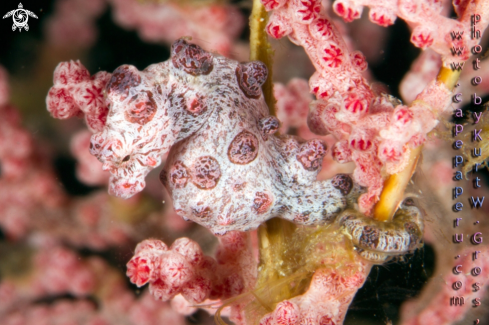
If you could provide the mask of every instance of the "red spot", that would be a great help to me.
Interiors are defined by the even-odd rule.
[[[368,66],[365,56],[360,52],[356,51],[351,54],[351,60],[352,64],[357,70],[362,71],[366,70]]]
[[[193,280],[188,282],[183,290],[182,294],[189,302],[200,303],[209,297],[211,290],[212,284],[210,280],[206,279],[201,276],[196,276]]]
[[[333,68],[337,68],[342,65],[343,61],[343,53],[339,47],[335,45],[331,44],[328,48],[324,49],[324,55],[322,58],[325,62],[327,66]]]
[[[265,82],[268,76],[268,71],[266,65],[259,61],[253,61],[243,64],[238,64],[236,71],[236,75],[238,82],[240,88],[246,97],[255,99],[259,98],[262,92],[261,87]]]
[[[191,171],[191,177],[192,183],[201,189],[210,189],[214,188],[217,184],[220,178],[221,174],[220,166],[216,159],[209,156],[204,156],[197,159],[193,165]]]
[[[351,22],[355,19],[359,18],[360,16],[360,11],[354,9],[350,7],[345,8],[344,4],[338,1],[334,3],[333,8],[335,12],[347,22]]]
[[[270,195],[264,192],[257,192],[256,191],[255,196],[253,203],[253,208],[259,215],[268,211],[272,204],[272,199]]]
[[[415,33],[413,32],[411,39],[411,41],[415,46],[420,48],[425,49],[433,44],[434,40],[430,32],[422,31],[421,32]]]
[[[353,149],[361,151],[365,151],[368,150],[372,148],[373,142],[369,139],[361,136],[357,138],[350,141],[350,144]]]
[[[324,89],[319,86],[317,86],[313,88],[313,93],[318,97],[316,98],[327,99],[331,95],[329,91],[329,89]]]
[[[228,157],[231,162],[242,165],[247,164],[253,161],[257,157],[258,153],[259,145],[259,141],[256,136],[251,133],[247,131],[241,131],[233,140],[230,145],[228,149]]]
[[[87,69],[78,61],[72,61],[68,62],[63,62],[59,64],[56,68],[54,72],[54,83],[57,84],[68,85],[73,86],[82,82],[90,79],[90,75]]]
[[[235,273],[227,277],[224,281],[224,291],[223,296],[226,298],[236,296],[242,293],[245,289],[244,282],[243,278],[239,275]]]
[[[279,303],[276,308],[274,313],[275,315],[275,324],[280,325],[296,324],[299,318],[299,309],[297,305],[287,300],[286,300]]]
[[[316,0],[299,0],[296,11],[295,13],[297,18],[298,18],[304,22],[304,23],[309,22],[318,17],[320,12],[320,1]]]
[[[381,146],[380,151],[379,158],[380,158],[386,161],[400,161],[400,158],[401,160],[403,154],[403,150],[402,149],[400,150],[395,146],[389,144],[385,144]]]
[[[334,146],[332,150],[332,155],[333,159],[340,163],[344,163],[351,162],[352,160],[352,153],[348,145],[348,141],[340,141],[342,142],[337,142]]]
[[[278,0],[262,0],[262,2],[266,10],[268,11],[279,8],[279,7],[283,5],[284,1]]]
[[[332,319],[332,318],[326,315],[324,316],[322,316],[319,322],[319,325],[336,325],[336,324]]]
[[[361,96],[364,94],[358,94],[352,92],[348,94],[344,100],[345,109],[350,112],[356,114],[363,114],[368,112],[369,106],[369,99],[365,96]]]
[[[114,72],[109,82],[106,87],[107,93],[113,96],[119,96],[121,100],[125,100],[129,94],[129,89],[138,86],[141,82],[141,77],[138,70],[133,66],[128,65],[124,65],[117,68]]]
[[[202,219],[210,217],[212,215],[212,211],[210,207],[203,207],[205,206],[199,207],[192,208],[192,211],[195,216]]]
[[[150,91],[141,91],[136,95],[132,97],[124,114],[126,120],[132,123],[137,123],[143,125],[151,121],[156,113],[157,107],[156,103],[153,98],[153,93]]]
[[[77,115],[80,111],[78,105],[76,105],[74,100],[70,93],[67,89],[63,88],[52,87],[49,91],[47,98],[47,108],[48,110],[54,118],[62,119],[66,119]]]
[[[151,275],[151,271],[150,262],[148,258],[138,257],[140,256],[134,256],[127,264],[127,270],[126,275],[129,277],[130,281],[140,287],[146,284],[149,280]]]
[[[176,188],[184,188],[186,185],[188,181],[189,177],[189,173],[187,168],[183,162],[178,160],[172,166],[169,172],[171,182],[175,187]]]
[[[86,114],[85,117],[87,124],[91,129],[97,131],[97,132],[101,132],[106,123],[107,118],[109,109],[105,106],[99,106]]]
[[[308,26],[312,35],[316,38],[330,38],[333,34],[333,29],[329,20],[323,18],[319,18],[315,20]]]
[[[205,104],[205,97],[197,94],[189,99],[186,108],[189,113],[195,117],[201,114],[207,110],[207,106]]]
[[[372,20],[378,24],[379,25],[385,27],[387,27],[393,24],[394,23],[392,19],[384,14],[373,13],[372,15],[371,13]]]
[[[193,44],[188,44],[184,39],[179,39],[172,44],[171,53],[171,57],[174,67],[194,76],[203,75],[208,75],[213,69],[213,55],[205,51],[197,45]]]
[[[396,111],[394,114],[394,119],[404,125],[405,125],[411,121],[412,121],[413,117],[413,114],[411,110],[406,107],[405,108],[401,108],[397,110]]]

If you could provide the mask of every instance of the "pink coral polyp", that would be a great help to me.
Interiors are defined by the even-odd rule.
[[[81,116],[85,115],[85,119],[89,128],[93,131],[100,131],[105,124],[108,110],[104,100],[103,91],[111,75],[105,72],[100,72],[91,77],[85,67],[79,61],[61,62],[57,67],[54,74],[54,85],[50,90],[46,99],[47,109],[54,117],[62,119],[69,118],[75,116]]]
[[[309,26],[309,30],[312,35],[317,39],[328,39],[333,36],[333,30],[331,24],[327,19],[319,18],[313,21]]]
[[[351,3],[347,0],[344,1],[342,0],[338,1],[334,1],[333,8],[335,12],[347,22],[350,22],[360,17],[362,12],[362,6],[356,6]]]
[[[71,61],[69,62],[60,63],[56,69],[54,73],[54,83],[57,84],[63,85],[78,84],[89,79],[90,79],[90,75],[87,69],[78,61]]]
[[[337,46],[338,45],[331,44],[327,44],[327,45],[322,51],[320,54],[322,58],[322,63],[325,67],[332,68],[338,68],[343,65],[344,59],[344,55],[342,49]]]
[[[267,11],[268,10],[277,9],[283,6],[287,0],[264,0],[263,3],[263,4]]]
[[[309,23],[318,16],[321,8],[320,3],[320,1],[316,0],[298,0],[297,3],[298,4],[296,13],[295,14],[297,19],[302,23]]]
[[[48,110],[54,118],[62,119],[66,119],[77,115],[81,111],[75,103],[73,98],[70,94],[68,90],[64,88],[58,88],[54,87],[49,90],[47,101],[47,108]]]

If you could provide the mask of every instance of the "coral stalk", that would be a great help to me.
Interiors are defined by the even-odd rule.
[[[408,165],[400,172],[389,176],[384,183],[384,186],[379,200],[373,210],[373,219],[380,221],[386,221],[391,220],[399,204],[403,198],[405,190],[415,170],[422,151],[422,145],[411,149]],[[443,83],[447,88],[451,90],[455,87],[461,71],[456,70],[454,71],[442,66],[437,77],[437,81]]]

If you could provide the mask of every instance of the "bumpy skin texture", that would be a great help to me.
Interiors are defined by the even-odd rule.
[[[239,63],[210,53],[193,44],[178,39],[172,46],[172,57],[168,61],[150,66],[143,71],[127,65],[116,68],[105,88],[106,102],[109,112],[104,130],[92,136],[90,150],[103,164],[103,168],[111,172],[109,192],[125,199],[144,189],[146,174],[161,163],[161,157],[172,148],[160,179],[172,195],[176,212],[186,219],[190,219],[219,234],[234,230],[242,231],[257,228],[262,222],[279,215],[298,224],[313,225],[332,222],[338,213],[353,205],[363,189],[354,183],[347,174],[339,177],[348,181],[339,184],[337,180],[315,181],[327,149],[325,144],[319,140],[304,141],[299,138],[290,136],[272,137],[279,125],[278,121],[269,115],[260,88],[267,76],[267,68],[260,62]],[[57,83],[48,96],[48,103],[56,100]],[[53,113],[61,110],[54,104],[50,109]],[[76,64],[76,70],[85,71]],[[89,80],[89,76],[83,76],[83,80]]]

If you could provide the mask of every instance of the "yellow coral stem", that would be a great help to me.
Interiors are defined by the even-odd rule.
[[[415,148],[411,148],[411,151],[408,164],[405,169],[398,173],[391,175],[385,180],[383,190],[378,201],[373,210],[373,219],[381,221],[388,221],[392,219],[397,208],[403,197],[406,188],[414,172],[422,150],[422,145]],[[462,71],[454,71],[446,67],[442,67],[437,76],[437,81],[441,82],[450,90],[454,88]]]
[[[268,77],[262,88],[263,93],[271,115],[275,116],[275,99],[273,95],[272,68],[272,56],[273,52],[270,44],[268,41],[268,36],[265,30],[268,20],[268,14],[260,0],[253,0],[252,12],[250,18],[250,60],[258,60],[264,63],[268,69]]]
[[[411,150],[408,165],[401,172],[389,176],[384,183],[383,191],[381,193],[379,202],[375,205],[373,214],[375,220],[382,221],[387,221],[391,220],[399,204],[403,198],[404,191],[407,186],[416,167],[421,151],[422,146],[419,146]]]
[[[258,232],[260,259],[259,273],[256,288],[264,287],[265,283],[269,283],[281,279],[284,275],[279,274],[277,266],[285,263],[283,254],[287,251],[287,243],[292,236],[296,228],[293,224],[281,219],[276,218],[266,222],[265,224],[259,227]],[[273,95],[272,70],[272,56],[273,52],[265,29],[268,21],[268,14],[260,0],[253,0],[252,12],[250,18],[250,60],[258,60],[264,63],[268,69],[268,77],[262,88],[265,99],[269,109],[269,114],[275,116],[275,99]],[[290,298],[291,293],[285,285],[277,294],[280,297],[268,297],[267,301],[280,301],[284,299]]]
[[[437,76],[437,81],[439,81],[443,83],[448,89],[452,90],[455,86],[456,85],[461,73],[461,71],[457,70],[453,71],[452,69],[442,66]]]

